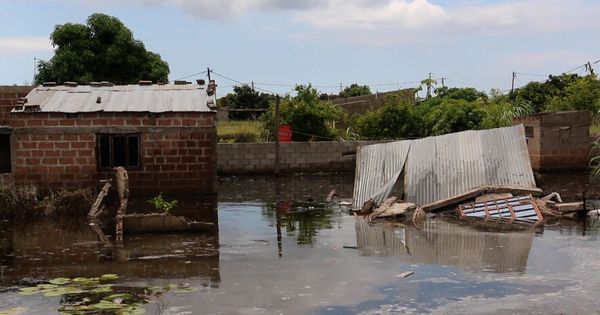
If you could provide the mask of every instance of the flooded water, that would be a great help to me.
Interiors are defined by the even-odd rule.
[[[497,231],[450,219],[431,218],[419,226],[380,222],[373,224],[358,220],[336,207],[330,207],[320,203],[331,189],[336,189],[342,196],[351,197],[352,175],[297,175],[276,180],[270,177],[230,177],[219,180],[218,215],[218,233],[127,235],[123,246],[108,251],[100,245],[95,234],[83,224],[44,222],[15,226],[5,222],[0,228],[0,312],[10,309],[12,313],[55,314],[61,305],[61,296],[25,295],[19,293],[18,286],[31,286],[32,281],[57,278],[94,277],[109,273],[120,275],[115,285],[126,287],[151,288],[178,288],[150,298],[141,307],[149,314],[391,314],[418,313],[465,314],[512,314],[516,313],[549,314],[579,314],[598,313],[600,302],[596,295],[600,290],[600,256],[599,223],[595,221],[575,223],[559,222],[542,228]],[[408,271],[415,273],[407,277],[399,276]]]

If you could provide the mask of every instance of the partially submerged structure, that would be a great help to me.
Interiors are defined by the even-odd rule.
[[[183,82],[156,85],[142,80],[139,85],[116,86],[107,82],[95,83],[88,86],[79,86],[75,83],[67,83],[63,86],[46,85],[36,87],[11,110],[6,134],[10,136],[0,138],[3,144],[8,141],[10,181],[17,184],[34,184],[42,189],[96,187],[98,181],[109,177],[114,167],[123,166],[129,171],[132,194],[172,193],[211,194],[215,192],[216,168],[215,83],[199,80],[197,85]],[[7,158],[3,153],[1,162]]]
[[[531,162],[533,170],[540,171],[581,170],[588,168],[589,158],[589,154],[591,146],[590,129],[592,122],[591,112],[587,111],[563,111],[565,112],[543,113],[534,115],[518,117],[513,119],[514,124],[522,124],[524,125]]]
[[[358,152],[353,201],[353,208],[358,209],[366,202],[372,199],[376,205],[381,204],[391,193],[398,181],[403,182],[402,188],[403,200],[421,206],[428,211],[427,205],[467,193],[482,186],[506,186],[510,189],[517,188],[528,191],[537,189],[530,162],[524,129],[522,125],[511,127],[477,131],[469,131],[415,140],[409,140],[364,146]]]

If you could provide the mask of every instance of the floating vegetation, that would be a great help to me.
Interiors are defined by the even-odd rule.
[[[119,278],[117,274],[107,274],[94,278],[57,278],[36,286],[21,288],[19,295],[34,295],[38,294],[50,297],[61,297],[60,304],[58,311],[63,314],[144,314],[145,310],[140,306],[150,302],[153,297],[157,298],[172,290],[175,294],[198,292],[197,288],[189,287],[189,284],[170,285],[163,287],[136,287],[118,286],[113,283]]]

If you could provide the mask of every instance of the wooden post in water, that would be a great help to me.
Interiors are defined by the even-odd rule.
[[[275,123],[275,174],[279,176],[280,164],[279,166],[280,160],[280,146],[279,139],[280,117],[280,97],[278,94],[276,97],[275,111],[274,115]]]

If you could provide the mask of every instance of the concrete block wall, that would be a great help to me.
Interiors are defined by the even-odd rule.
[[[590,150],[592,141],[589,132],[592,122],[591,113],[587,111],[566,111],[568,112],[547,113],[522,117],[518,117],[513,120],[513,124],[522,124],[527,128],[533,128],[533,137],[528,139],[528,146],[532,167],[536,171],[584,170],[588,167]]]
[[[214,113],[167,113],[150,115],[146,113],[82,113],[74,116],[58,113],[13,113],[10,122],[13,127],[11,139],[11,147],[13,154],[13,181],[18,184],[35,184],[41,188],[72,188],[86,186],[95,187],[99,179],[112,177],[112,172],[98,170],[96,134],[140,134],[141,168],[129,170],[130,186],[132,194],[152,194],[156,192],[210,194],[215,193],[216,179],[216,130]]]
[[[296,142],[280,144],[280,172],[317,172],[354,171],[356,155],[349,155],[343,156],[342,153],[354,151],[360,146],[375,143],[375,141],[349,141],[345,142]],[[218,171],[222,174],[240,174],[263,173],[271,173],[275,171],[275,143],[235,143],[233,144],[218,144]]]

